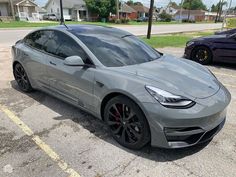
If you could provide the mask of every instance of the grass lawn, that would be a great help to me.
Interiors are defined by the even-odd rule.
[[[24,27],[22,28],[35,27],[42,27],[58,25],[60,23],[58,22],[53,22],[55,21],[47,22],[34,22],[16,21],[12,21],[8,22],[0,22],[0,28],[17,28]],[[117,24],[106,22],[108,23],[98,22],[80,22],[70,21],[66,21],[66,24],[88,24],[101,25],[105,26],[118,25],[145,25],[149,24],[146,22],[141,22],[131,21],[127,24]],[[153,22],[153,25],[160,25],[167,24],[165,25],[172,24],[188,24],[188,23],[170,22]]]
[[[213,31],[208,31],[204,32],[200,32],[188,33],[181,34],[183,33],[178,34],[168,35],[153,35],[150,40],[145,37],[141,37],[142,41],[143,40],[151,46],[155,48],[173,47],[184,47],[187,41],[188,41],[191,39],[198,37],[211,35],[215,32]]]

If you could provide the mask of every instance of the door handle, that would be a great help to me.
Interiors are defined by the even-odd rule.
[[[25,57],[29,56],[29,55],[23,52],[23,56],[27,56]]]
[[[56,63],[55,63],[51,61],[50,60],[50,64],[56,66]]]

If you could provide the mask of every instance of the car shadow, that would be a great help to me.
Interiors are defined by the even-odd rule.
[[[229,69],[236,70],[236,64],[232,63],[227,63],[219,62],[215,62],[211,64],[208,66],[213,66],[219,69],[224,68],[225,69]]]
[[[107,142],[124,150],[129,153],[132,153],[138,156],[154,161],[161,162],[165,162],[172,161],[186,157],[195,154],[203,149],[207,146],[209,142],[197,145],[193,147],[184,148],[178,149],[164,149],[160,148],[152,147],[148,144],[140,150],[131,150],[124,147],[118,144],[112,137],[109,132],[107,127],[103,121],[82,110],[60,100],[45,93],[40,91],[34,91],[30,93],[25,93],[19,90],[17,83],[15,81],[11,81],[12,88],[18,92],[25,94],[34,100],[50,109],[55,112],[59,114],[60,116],[55,117],[52,119],[60,121],[65,120],[70,120],[78,124],[90,132],[97,137]]]

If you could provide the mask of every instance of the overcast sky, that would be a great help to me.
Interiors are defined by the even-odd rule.
[[[155,5],[158,7],[163,7],[167,5],[170,0],[153,0],[155,1]],[[203,0],[203,1],[207,6],[208,8],[212,6],[212,4],[215,4],[219,2],[219,0]],[[47,0],[36,0],[36,1],[40,6],[44,6],[46,4]],[[148,6],[150,2],[150,0],[133,0],[135,1],[139,1],[143,2],[146,6]],[[236,0],[232,0],[233,3],[232,6],[236,6]],[[180,0],[171,0],[178,3],[178,4],[182,1]],[[229,2],[231,0],[225,0]],[[66,2],[66,0],[62,0],[65,2]]]

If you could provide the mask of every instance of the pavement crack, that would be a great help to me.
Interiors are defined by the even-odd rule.
[[[190,174],[188,175],[193,175],[197,177],[201,177],[201,176],[197,174],[185,166],[185,164],[181,164],[183,165],[176,163],[178,162],[176,162],[172,160],[165,156],[167,155],[163,154],[163,158],[167,161],[176,166],[185,170]]]
[[[136,156],[130,160],[125,164],[120,166],[121,168],[122,166],[122,170],[117,174],[114,176],[121,176],[125,171],[129,165],[139,157],[139,155]]]
[[[82,155],[82,154],[91,150],[90,148],[85,150],[84,150],[78,153],[78,155]]]

